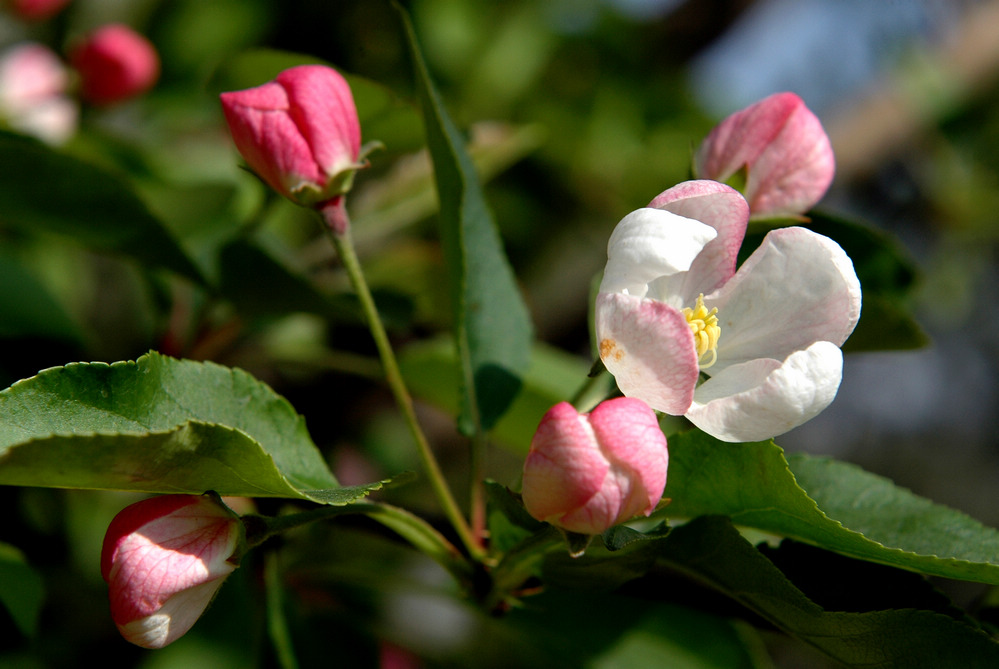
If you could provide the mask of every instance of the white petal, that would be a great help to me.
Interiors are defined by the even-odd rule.
[[[732,442],[757,441],[774,437],[802,424],[824,410],[836,396],[842,373],[842,354],[838,346],[830,342],[816,342],[805,350],[793,353],[782,364],[773,359],[758,359],[729,367],[707,381],[698,388],[686,417],[699,428],[721,440]]]
[[[698,361],[692,333],[684,315],[678,310],[662,302],[616,293],[599,293],[596,303],[595,326],[601,359],[609,372],[614,376],[619,388],[625,396],[640,399],[656,410],[674,415],[682,415],[690,406],[699,373]]]
[[[843,343],[855,327],[860,315],[861,289],[852,262],[839,245],[829,238],[800,227],[792,227],[770,231],[761,245],[739,269],[735,276],[715,295],[705,300],[707,308],[717,307],[721,334],[716,365],[710,370],[716,374],[728,366],[760,358],[783,359],[817,341],[828,341],[838,346]]]
[[[170,644],[185,634],[201,616],[223,582],[224,577],[181,591],[168,599],[158,611],[145,617],[118,626],[123,637],[130,642],[145,648],[158,649]]]
[[[611,235],[608,244],[608,258],[599,292],[624,293],[641,297],[645,296],[649,282],[660,277],[673,275],[687,270],[700,252],[717,234],[713,228],[700,222],[658,209],[643,208],[630,213],[618,223]]]

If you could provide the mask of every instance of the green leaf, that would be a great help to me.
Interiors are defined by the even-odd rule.
[[[805,596],[769,561],[740,535],[727,518],[706,516],[674,529],[667,538],[658,543],[660,559],[678,571],[702,581],[754,611],[779,628],[811,645],[847,666],[874,668],[936,669],[940,667],[999,667],[999,645],[978,628],[937,612],[909,609],[896,609],[856,613],[824,610]],[[651,584],[643,584],[643,589],[649,589]]]
[[[543,415],[555,404],[572,396],[585,381],[590,365],[581,358],[537,341],[530,349],[530,364],[522,378],[522,388],[505,415],[494,426],[491,436],[516,454],[524,455],[528,452],[531,440]],[[458,365],[452,339],[436,339],[409,345],[399,353],[400,366],[408,386],[415,396],[449,412],[457,411],[460,402],[457,389],[459,376]]]
[[[440,208],[441,241],[449,274],[462,390],[459,429],[468,436],[488,431],[505,412],[521,388],[521,376],[528,366],[532,336],[530,320],[484,197],[481,186],[461,135],[449,117],[431,80],[408,15],[399,5],[395,5],[405,29],[423,111],[427,142],[433,163]]]
[[[31,273],[10,253],[0,251],[0,337],[8,338],[21,337],[38,337],[79,343],[83,337],[80,329],[42,283]]]
[[[44,595],[44,588],[42,579],[37,572],[28,565],[19,551],[8,544],[0,543],[0,601],[10,614],[17,628],[26,636],[31,637],[35,635]]]
[[[42,230],[67,236],[92,249],[126,255],[147,266],[166,269],[203,284],[201,273],[162,224],[135,194],[128,183],[105,169],[58,152],[36,141],[0,131],[0,223],[15,225],[30,231]]]
[[[199,493],[210,488],[223,495],[292,497],[330,504],[348,503],[383,485],[384,481],[349,489],[340,487],[308,435],[304,421],[285,399],[247,373],[214,364],[177,360],[151,352],[134,362],[104,363],[76,363],[43,371],[0,392],[0,484],[55,487],[133,490],[160,493]]]
[[[699,431],[692,431],[669,439],[670,471],[665,496],[672,501],[664,510],[670,517],[693,517],[712,514],[726,514],[737,524],[796,539],[849,556],[942,577],[994,584],[999,584],[999,531],[989,528],[963,514],[920,497],[858,467],[828,459],[796,454],[786,461],[782,450],[771,441],[740,444],[723,443]]]

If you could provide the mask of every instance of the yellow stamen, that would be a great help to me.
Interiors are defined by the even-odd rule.
[[[698,297],[694,308],[684,308],[680,311],[684,314],[694,336],[695,346],[699,361],[700,369],[706,369],[712,366],[717,358],[717,347],[721,332],[717,316],[718,308],[712,308],[709,312],[703,303],[703,293]]]

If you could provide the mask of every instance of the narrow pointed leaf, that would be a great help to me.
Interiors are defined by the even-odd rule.
[[[458,426],[466,435],[489,430],[508,408],[521,387],[521,376],[528,366],[532,330],[530,321],[474,168],[460,133],[450,118],[431,80],[407,14],[396,4],[403,23],[416,75],[418,93],[422,104],[427,141],[433,163],[440,210],[441,241],[449,273],[458,355],[461,365],[461,410]]]

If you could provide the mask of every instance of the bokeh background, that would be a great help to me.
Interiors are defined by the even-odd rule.
[[[999,222],[999,2],[980,0],[513,0],[421,0],[407,3],[435,80],[455,120],[465,129],[540,339],[577,357],[584,371],[591,360],[588,319],[592,279],[603,267],[607,235],[622,216],[689,175],[692,150],[718,119],[775,91],[796,91],[823,121],[837,156],[837,178],[820,208],[893,234],[919,271],[907,303],[932,343],[918,350],[848,355],[839,397],[820,417],[776,441],[786,449],[845,459],[997,527],[999,348],[996,246]],[[150,37],[162,57],[162,78],[149,95],[111,109],[82,108],[80,131],[61,149],[122,174],[194,255],[218,250],[219,240],[247,236],[326,295],[345,295],[347,286],[314,223],[291,205],[271,200],[238,165],[217,102],[217,93],[253,74],[244,54],[262,48],[306,54],[370,81],[389,111],[364,127],[365,139],[385,142],[351,197],[357,241],[400,347],[446,330],[448,314],[433,224],[434,204],[418,119],[410,103],[412,75],[396,15],[382,0],[75,0],[56,19],[40,23],[20,21],[0,3],[0,49],[31,38],[65,53],[83,33],[109,21],[125,22]],[[294,403],[343,482],[351,484],[417,467],[387,395],[373,378],[372,349],[364,330],[252,276],[252,258],[234,258],[233,281],[216,294],[8,218],[0,210],[0,258],[43,286],[66,319],[60,326],[0,326],[0,386],[70,360],[131,360],[150,349],[242,367],[273,385]],[[36,637],[26,637],[9,621],[0,624],[0,666],[69,667],[88,657],[117,667],[267,666],[275,661],[253,637],[261,626],[259,570],[242,568],[192,634],[162,653],[135,650],[116,638],[97,565],[101,538],[109,518],[133,498],[115,493],[0,488],[0,541],[18,548],[35,569],[46,594]],[[304,667],[335,657],[350,667],[419,659],[426,667],[502,663],[518,641],[448,598],[444,574],[360,525],[345,524],[289,539],[294,612]],[[458,489],[467,463],[449,417],[427,405],[420,408]],[[820,660],[774,636],[765,638],[779,666],[822,666]],[[514,484],[522,456],[498,446],[490,453],[490,476]],[[399,502],[432,516],[436,511],[418,490],[396,492]],[[941,587],[965,602],[986,594],[979,588],[944,582]],[[3,272],[0,293],[21,293],[23,274]]]

